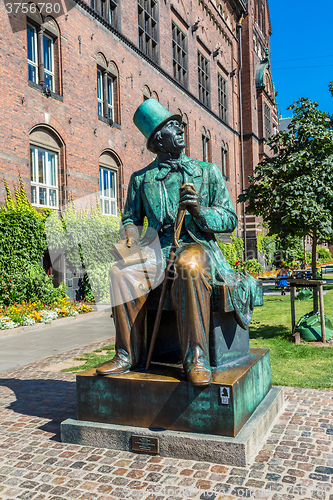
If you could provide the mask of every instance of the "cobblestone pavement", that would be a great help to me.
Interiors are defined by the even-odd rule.
[[[190,461],[61,443],[59,439],[60,422],[69,417],[75,418],[76,405],[75,396],[75,374],[49,371],[47,367],[106,344],[100,342],[51,357],[17,370],[0,374],[0,499],[45,500],[77,499],[88,500],[134,499],[151,500],[181,500],[189,498],[205,500],[212,500],[241,498],[304,499],[333,499],[333,391],[322,391],[293,388],[285,388],[285,408],[254,461],[248,468],[238,468],[211,463]]]

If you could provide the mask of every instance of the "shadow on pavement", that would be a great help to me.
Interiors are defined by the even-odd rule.
[[[76,382],[56,380],[45,380],[31,379],[25,380],[0,378],[0,387],[7,387],[15,393],[16,401],[11,402],[6,408],[12,410],[17,413],[34,417],[51,420],[38,428],[56,435],[51,438],[60,441],[60,423],[67,418],[76,418]]]

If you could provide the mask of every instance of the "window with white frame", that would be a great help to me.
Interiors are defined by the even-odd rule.
[[[30,150],[31,185],[31,203],[36,206],[51,208],[58,208],[59,204],[58,187],[58,157],[57,153],[31,145]]]
[[[35,14],[33,19],[28,18],[27,29],[27,49],[28,77],[29,81],[41,85],[44,89],[46,88],[53,92],[59,93],[60,84],[59,83],[59,72],[56,63],[56,56],[58,44],[59,32],[57,24],[54,20],[47,17],[44,22],[36,6]]]
[[[107,168],[100,166],[99,170],[100,182],[100,198],[102,213],[105,215],[112,215],[117,216],[117,176],[116,172]]]
[[[43,35],[43,45],[44,67],[44,80],[46,85],[50,90],[54,92],[55,88],[54,60],[54,42],[52,38],[46,35]]]
[[[38,64],[37,41],[37,32],[35,27],[28,25],[27,28],[27,46],[28,68],[28,79],[33,82],[38,83]]]
[[[114,93],[113,82],[113,78],[108,75],[107,78],[107,101],[108,113],[108,117],[113,120],[114,120]]]
[[[114,112],[114,78],[109,75],[106,71],[98,68],[97,71],[97,91],[98,111],[98,115],[115,121]]]
[[[97,69],[97,90],[98,110],[98,114],[99,116],[103,116],[104,115],[103,110],[103,75],[101,70]]]

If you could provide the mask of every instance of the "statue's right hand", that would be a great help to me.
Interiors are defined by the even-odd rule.
[[[128,248],[132,248],[130,247],[135,243],[135,239],[132,237],[128,237],[126,241],[126,244]]]
[[[120,243],[127,246],[129,248],[133,247],[131,246],[137,241],[132,237],[128,237],[126,238],[121,240],[117,243]]]
[[[137,243],[139,239],[139,234],[138,229],[134,224],[130,224],[125,226],[125,238],[124,242],[128,248],[131,248],[133,244]]]

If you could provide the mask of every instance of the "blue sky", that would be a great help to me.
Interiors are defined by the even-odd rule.
[[[282,113],[283,118],[291,116],[291,112],[285,110],[293,101],[301,97],[308,97],[312,100],[317,101],[321,110],[333,114],[333,98],[329,92],[328,87],[329,82],[333,80],[333,51],[330,14],[329,0],[315,2],[308,0],[269,0],[272,29],[271,44],[271,69],[275,88],[278,93],[277,99],[279,114]]]

